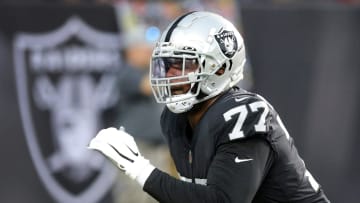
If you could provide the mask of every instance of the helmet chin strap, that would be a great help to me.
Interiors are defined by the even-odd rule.
[[[193,106],[196,100],[195,98],[190,98],[192,99],[187,99],[186,101],[182,101],[170,103],[166,104],[167,107],[171,112],[176,113],[183,113],[189,111]]]
[[[200,91],[198,95],[196,97],[197,100],[201,100],[209,95],[205,93],[200,89]]]

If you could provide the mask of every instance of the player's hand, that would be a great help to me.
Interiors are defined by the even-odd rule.
[[[130,177],[137,180],[142,186],[148,177],[154,169],[154,166],[151,165],[149,161],[142,156],[141,155],[134,139],[131,135],[124,131],[122,127],[119,130],[115,128],[111,127],[112,128],[102,129],[90,142],[88,148],[98,150],[114,163],[115,165],[123,171]]]

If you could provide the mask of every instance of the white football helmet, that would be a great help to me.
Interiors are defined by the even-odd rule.
[[[152,55],[150,67],[150,81],[154,95],[158,103],[165,103],[170,110],[175,113],[181,113],[190,110],[194,104],[204,101],[215,96],[237,84],[243,77],[243,69],[245,62],[245,49],[242,37],[233,24],[221,16],[208,12],[198,11],[200,12],[190,12],[178,18],[169,25],[165,30],[155,48]],[[188,85],[187,92],[176,92],[176,87]],[[169,73],[171,68],[175,66],[177,70],[177,74]]]

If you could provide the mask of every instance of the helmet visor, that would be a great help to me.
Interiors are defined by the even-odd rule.
[[[151,72],[152,78],[156,78],[158,79],[162,78],[179,77],[183,77],[187,75],[187,74],[191,72],[195,72],[199,69],[199,65],[198,60],[197,58],[172,57],[154,57],[153,59],[152,57],[151,68]]]
[[[196,82],[200,81],[199,73],[201,72],[200,64],[199,66],[198,58],[194,56],[190,57],[178,56],[180,57],[153,57],[151,62],[150,69],[151,73],[150,74],[151,85],[155,96],[159,102],[175,102],[180,95],[185,95],[189,93]]]

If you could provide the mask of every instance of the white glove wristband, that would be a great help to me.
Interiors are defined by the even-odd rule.
[[[145,182],[155,168],[154,166],[150,164],[149,160],[146,159],[141,155],[135,159],[133,164],[126,170],[125,174],[129,176],[131,178],[136,180],[142,186],[143,186]]]
[[[149,164],[145,166],[145,167],[141,172],[136,178],[135,180],[142,186],[140,187],[143,187],[146,181],[155,168],[154,166],[149,163]]]

